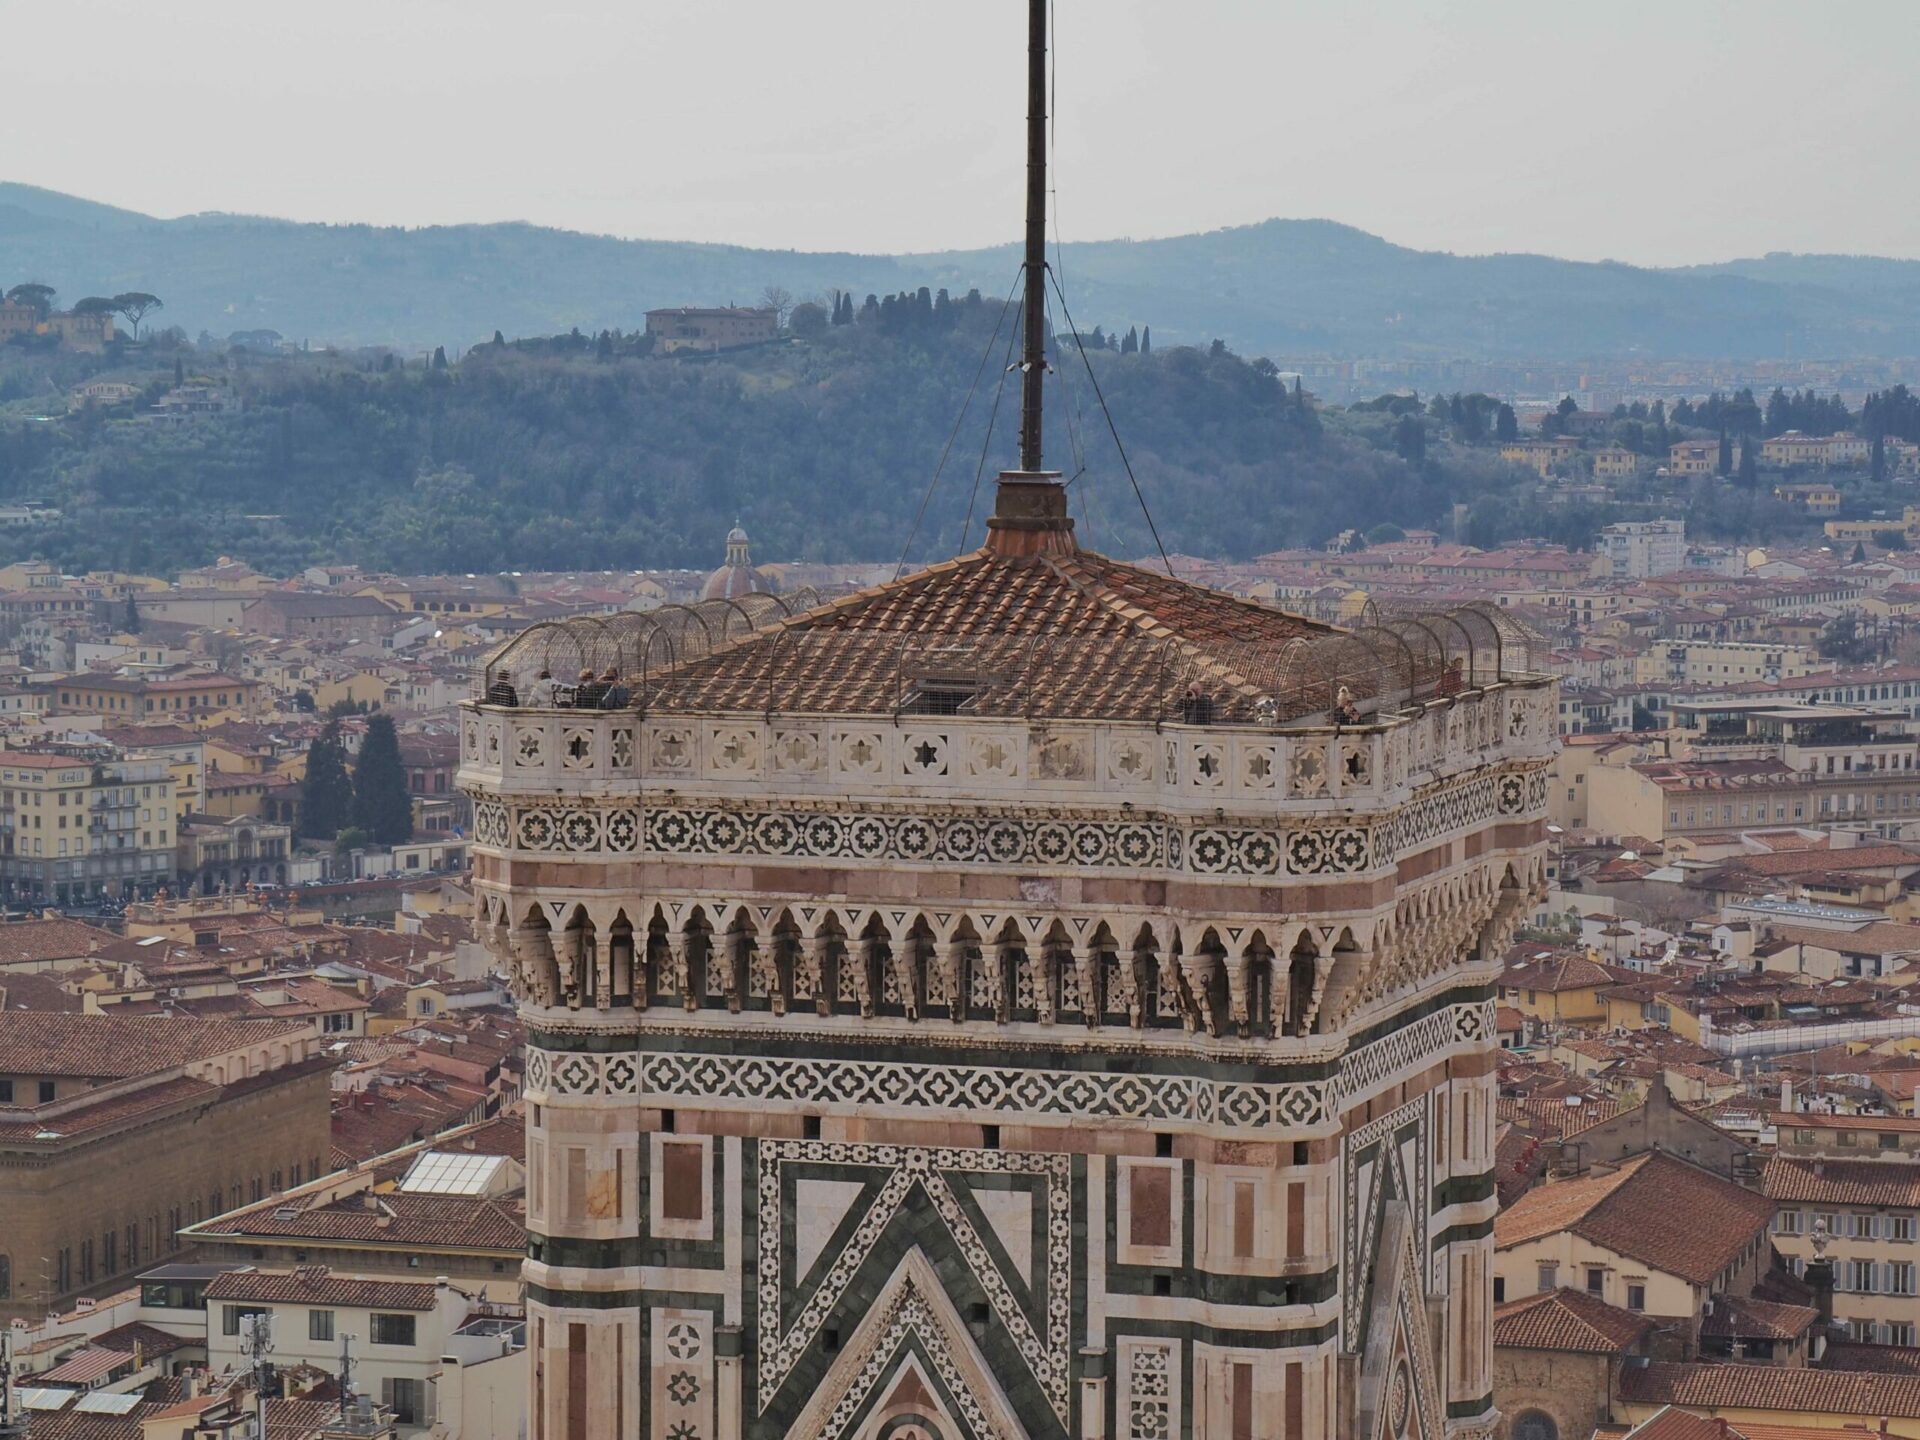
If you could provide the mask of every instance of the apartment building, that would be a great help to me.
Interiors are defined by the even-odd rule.
[[[1686,549],[1684,520],[1662,519],[1646,521],[1621,522],[1603,527],[1599,533],[1598,550],[1609,566],[1607,573],[1616,579],[1642,579],[1674,573],[1684,568]]]
[[[123,897],[151,893],[171,881],[176,869],[175,773],[168,757],[146,752],[121,752],[109,746],[64,746],[52,752],[0,751],[0,892],[9,902],[80,903],[104,895]]]
[[[1845,705],[1781,705],[1774,697],[1674,701],[1675,735],[1682,757],[1594,768],[1588,778],[1588,825],[1605,833],[1641,835],[1656,839],[1721,834],[1768,824],[1862,822],[1889,838],[1920,815],[1920,743],[1905,716]]]
[[[125,723],[253,718],[259,711],[260,682],[212,671],[189,671],[151,676],[72,674],[51,683],[48,688],[58,712],[107,715]]]
[[[393,1412],[394,1423],[403,1433],[423,1431],[434,1423],[432,1377],[440,1370],[443,1348],[475,1307],[474,1299],[443,1278],[420,1282],[363,1279],[334,1275],[327,1266],[314,1264],[283,1272],[233,1270],[214,1277],[205,1289],[206,1341],[210,1369],[216,1374],[242,1372],[250,1362],[243,1351],[249,1316],[268,1315],[274,1362],[284,1367],[305,1365],[324,1372],[338,1371],[342,1336],[353,1336],[355,1383]]]
[[[1871,1158],[1837,1159],[1780,1153],[1768,1161],[1762,1175],[1762,1192],[1778,1206],[1773,1225],[1773,1245],[1802,1273],[1820,1243],[1834,1268],[1834,1313],[1858,1343],[1914,1346],[1920,1306],[1916,1261],[1920,1256],[1920,1160],[1895,1158],[1902,1152],[1900,1131],[1846,1129],[1834,1133],[1855,1141],[1854,1150]]]
[[[1723,686],[1755,681],[1776,681],[1799,678],[1818,672],[1831,672],[1831,662],[1823,661],[1812,647],[1741,641],[1679,640],[1659,646],[1655,673],[1642,677],[1648,680]]]

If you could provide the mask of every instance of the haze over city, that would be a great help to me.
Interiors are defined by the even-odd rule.
[[[0,4],[0,1440],[1920,1440],[1920,210],[1911,199],[1920,3],[1308,4],[915,0],[10,5]]]
[[[1021,19],[1014,5],[823,0],[815,4],[553,3],[534,10],[493,0],[260,5],[228,0],[169,8],[110,0],[86,5],[4,7],[41,55],[92,55],[104,78],[79,105],[61,67],[23,66],[0,94],[8,177],[160,215],[223,210],[322,222],[418,225],[511,219],[632,237],[865,253],[965,249],[1014,238],[1021,156],[998,140],[1021,115]],[[1845,5],[1620,3],[1598,11],[1523,3],[1325,5],[1061,0],[1054,223],[1067,240],[1176,235],[1276,217],[1333,218],[1421,250],[1522,251],[1653,265],[1701,263],[1779,250],[1920,257],[1907,138],[1920,129],[1920,98],[1907,73],[1920,45],[1920,7],[1893,0]],[[154,131],[174,139],[164,163],[129,137]]]

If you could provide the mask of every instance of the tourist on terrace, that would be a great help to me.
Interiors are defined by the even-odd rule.
[[[606,710],[623,710],[634,702],[634,689],[620,678],[609,663],[607,671],[601,678],[607,685],[607,693],[601,696],[601,709]]]
[[[1361,716],[1350,690],[1347,686],[1343,685],[1338,688],[1334,713],[1335,723],[1339,725],[1352,725],[1360,723]]]
[[[529,705],[536,708],[552,708],[555,703],[555,683],[548,669],[543,668],[530,688]]]
[[[575,708],[589,709],[598,708],[604,691],[604,684],[597,679],[591,668],[583,668],[579,674],[574,700]]]
[[[494,677],[488,686],[485,695],[486,703],[497,706],[514,707],[518,704],[517,691],[504,672]]]
[[[601,694],[599,700],[599,708],[609,710],[626,708],[631,698],[631,693],[621,682],[615,668],[610,666],[605,669],[600,678]]]
[[[1455,657],[1448,662],[1437,682],[1435,695],[1440,698],[1448,698],[1459,695],[1464,688],[1460,657]]]

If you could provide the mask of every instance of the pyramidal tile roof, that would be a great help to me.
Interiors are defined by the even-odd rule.
[[[1010,555],[990,546],[753,631],[649,679],[647,708],[652,711],[768,710],[835,713],[895,713],[917,677],[969,676],[975,698],[968,711],[1114,719],[1157,719],[1188,682],[1198,682],[1222,720],[1249,720],[1282,669],[1281,656],[1289,642],[1337,633],[1328,627],[1273,608],[1081,550]]]

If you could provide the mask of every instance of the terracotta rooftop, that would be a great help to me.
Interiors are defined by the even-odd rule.
[[[918,667],[928,674],[975,676],[976,697],[964,713],[1023,713],[1113,719],[1156,719],[1165,714],[1191,680],[1197,680],[1223,720],[1248,721],[1268,690],[1248,674],[1264,659],[1269,669],[1290,640],[1333,633],[1328,627],[1278,610],[1081,550],[1019,555],[984,549],[854,594],[722,645],[649,681],[648,709],[654,712],[730,710],[896,714]]]
[[[1736,868],[1767,876],[1781,876],[1807,871],[1834,871],[1889,868],[1920,865],[1920,854],[1906,847],[1893,845],[1863,845],[1845,849],[1825,849],[1814,852],[1786,852],[1737,855],[1723,862],[1728,868]]]
[[[1775,1207],[1772,1201],[1661,1151],[1651,1151],[1628,1160],[1613,1172],[1552,1184],[1527,1192],[1495,1220],[1497,1250],[1569,1230],[1595,1244],[1697,1284],[1711,1284],[1770,1223]]]
[[[1619,1378],[1619,1397],[1628,1403],[1677,1405],[1709,1409],[1765,1410],[1816,1414],[1920,1418],[1920,1376],[1730,1363],[1719,1364],[1657,1362],[1626,1365]]]
[[[1634,972],[1592,961],[1583,955],[1555,953],[1542,959],[1530,960],[1510,968],[1501,977],[1500,984],[1510,989],[1526,989],[1554,993],[1612,985],[1630,978]]]
[[[208,1301],[247,1301],[394,1310],[428,1311],[434,1308],[437,1292],[436,1284],[360,1279],[332,1275],[326,1266],[300,1266],[289,1272],[234,1271],[215,1277],[205,1290]]]
[[[301,1209],[296,1196],[251,1207],[203,1227],[202,1233],[289,1237],[319,1240],[377,1241],[384,1245],[471,1249],[518,1254],[526,1247],[524,1203],[515,1197],[481,1199],[395,1192],[380,1195],[375,1205],[367,1194],[356,1194],[328,1204]]]
[[[1920,1163],[1891,1160],[1815,1160],[1776,1155],[1768,1161],[1762,1175],[1762,1191],[1777,1202],[1912,1208],[1920,1207]]]
[[[300,1022],[212,1020],[158,1017],[126,1019],[105,1015],[38,1014],[8,1011],[0,1014],[0,1073],[19,1075],[70,1076],[104,1079],[147,1074],[270,1041],[308,1035],[311,1027]]]
[[[69,919],[49,919],[0,924],[0,967],[40,963],[84,957],[118,939],[112,932]]]
[[[1712,1313],[1702,1319],[1701,1335],[1793,1341],[1805,1335],[1819,1319],[1819,1311],[1813,1307],[1731,1294],[1717,1296]]]
[[[1538,1349],[1612,1355],[1630,1351],[1653,1324],[1651,1318],[1622,1310],[1584,1292],[1564,1287],[1496,1306],[1493,1318],[1493,1342],[1496,1347]]]
[[[1701,1416],[1692,1412],[1668,1407],[1626,1432],[1624,1440],[1747,1440],[1745,1434],[1719,1419]]]

